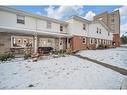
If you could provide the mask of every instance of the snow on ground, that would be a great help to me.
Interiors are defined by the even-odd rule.
[[[121,85],[122,81],[125,77],[125,76],[118,73],[112,70],[106,68],[95,63],[93,63],[89,61],[78,58],[74,56],[68,56],[68,55],[65,57],[55,58],[53,59],[41,60],[37,62],[32,62],[29,60],[21,60],[10,62],[12,61],[5,63],[7,62],[0,64],[0,89],[119,89]]]
[[[127,69],[127,48],[114,48],[112,49],[98,50],[87,50],[81,51],[76,54],[78,54],[82,56],[88,57],[94,59],[99,60],[97,61],[105,62],[105,63],[120,67],[126,69]]]

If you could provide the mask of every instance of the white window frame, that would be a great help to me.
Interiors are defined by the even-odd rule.
[[[60,25],[60,30],[62,33],[63,29],[63,25]]]
[[[17,24],[25,24],[25,16],[17,14]],[[18,22],[18,20],[22,20],[24,22],[22,23],[23,22]]]
[[[14,47],[13,44],[13,37],[17,38],[18,37],[22,38],[21,37],[24,39],[27,39],[25,38],[29,39],[28,38],[31,39],[32,39],[32,47],[31,48],[35,47],[33,46],[34,42],[34,41],[33,37],[23,36],[11,36],[11,48],[26,48],[26,46],[18,47]],[[24,42],[23,41],[23,43],[24,43]]]
[[[95,39],[94,38],[90,38],[90,44],[93,44],[95,43]],[[91,42],[92,39],[92,43]]]
[[[47,29],[51,29],[52,27],[52,23],[49,21],[47,21],[46,24],[47,26],[46,27]]]
[[[82,37],[82,43],[84,44],[86,44],[86,37]],[[85,38],[85,43],[83,41]]]
[[[83,26],[83,30],[86,30],[86,24],[84,22]]]

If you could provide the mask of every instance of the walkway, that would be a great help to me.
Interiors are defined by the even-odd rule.
[[[127,70],[116,66],[111,65],[98,61],[97,60],[86,57],[84,57],[80,55],[73,55],[75,56],[89,61],[96,63],[105,67],[113,70],[121,74],[126,75],[127,75]]]

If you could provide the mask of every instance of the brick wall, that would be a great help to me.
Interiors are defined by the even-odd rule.
[[[4,53],[5,52],[10,51],[11,43],[11,35],[6,33],[0,33],[0,53]]]
[[[115,47],[119,47],[120,45],[120,35],[118,34],[113,34],[113,42],[115,42]]]

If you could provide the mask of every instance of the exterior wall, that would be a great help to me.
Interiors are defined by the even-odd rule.
[[[102,20],[107,26],[108,24],[108,14],[109,13],[106,12],[102,13],[98,15],[94,16],[94,20]]]
[[[17,15],[18,14],[9,12],[1,11],[0,12],[0,27],[4,27],[7,28],[5,27],[12,28],[25,29],[33,31],[37,31],[36,30],[43,33],[44,32],[56,33],[67,33],[67,26],[64,26],[63,24],[63,31],[61,32],[60,29],[60,25],[61,24],[57,23],[51,21],[51,29],[47,29],[47,21],[42,19],[32,17],[24,15],[22,16],[25,16],[25,24],[18,24],[17,21]],[[23,15],[21,14],[20,14],[18,15]]]
[[[41,31],[42,32],[47,31],[45,32],[58,33],[67,33],[67,27],[65,26],[63,26],[63,31],[60,31],[60,24],[52,22],[51,23],[51,29],[47,29],[47,21],[38,19],[37,22],[37,30]]]
[[[86,43],[84,43],[82,42],[83,36],[77,36],[75,35],[72,39],[72,50],[75,51],[83,49],[86,49],[87,47],[87,37],[86,39]]]
[[[88,28],[88,24],[85,22],[80,21],[73,19],[66,21],[69,23],[68,28],[69,34],[74,35],[83,36],[87,36]],[[86,26],[86,30],[83,30],[83,24],[87,25]]]
[[[119,33],[120,35],[120,15],[118,10],[116,11],[115,11],[109,14],[108,17],[108,26],[113,32],[114,33]],[[112,19],[114,19],[114,22],[112,22]]]
[[[105,12],[94,17],[94,21],[95,20],[102,18],[103,18],[102,21],[112,30],[114,37],[114,41],[117,45],[115,46],[118,47],[120,46],[120,14],[118,9],[117,11],[115,11],[111,13],[109,13]],[[112,22],[112,19],[114,19],[114,22]],[[117,38],[116,36],[117,33]]]
[[[118,34],[113,34],[113,42],[115,42],[115,45],[113,46],[118,47],[120,46],[120,35]]]
[[[15,28],[24,29],[35,30],[36,28],[36,20],[35,19],[31,17],[25,16],[25,24],[18,24],[17,21],[17,15],[14,13],[7,12],[3,11],[0,11],[0,26],[8,27]]]
[[[11,35],[7,33],[0,33],[0,53],[4,53],[5,52],[10,51],[11,43]]]
[[[113,38],[112,33],[107,30],[99,23],[93,23],[89,25],[89,30],[88,37],[90,37],[102,39],[113,40]],[[99,29],[97,34],[97,27]],[[101,34],[99,33],[100,31],[101,28]],[[110,34],[108,36],[108,31]]]
[[[108,47],[112,47],[112,40],[108,40],[96,38],[91,38],[95,40],[94,41],[93,43],[90,42],[91,40],[90,41],[91,37],[86,37],[86,41],[85,45],[82,41],[83,36],[77,36],[75,35],[72,39],[72,50],[75,51],[85,49],[96,49],[99,45],[103,45]],[[98,44],[97,42],[98,39]]]
[[[5,33],[1,33],[0,31],[0,53],[2,53],[11,51],[11,47],[12,49],[11,44],[11,36],[20,36],[29,37],[33,37],[33,36],[21,34],[17,34],[7,33],[9,32]],[[15,49],[19,50],[20,53],[20,49],[22,48],[17,48]],[[33,42],[33,44],[34,44],[34,43]]]

